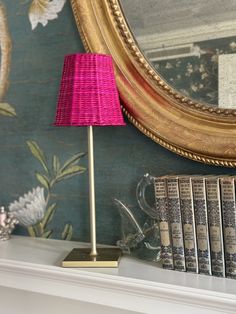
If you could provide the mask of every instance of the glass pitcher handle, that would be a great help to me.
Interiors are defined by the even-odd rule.
[[[136,189],[136,195],[138,203],[140,207],[146,214],[155,219],[157,218],[157,213],[155,207],[151,207],[146,200],[146,199],[145,195],[147,186],[154,184],[154,177],[148,174],[145,174],[139,182]]]

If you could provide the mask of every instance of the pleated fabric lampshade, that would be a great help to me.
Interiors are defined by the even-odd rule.
[[[57,108],[55,125],[60,126],[94,126],[125,125],[121,111],[118,93],[115,80],[112,58],[110,55],[94,54],[87,53],[85,54],[73,54],[65,56]]]
[[[120,249],[116,248],[96,248],[96,222],[95,199],[94,168],[93,137],[93,126],[121,126],[125,125],[122,114],[115,80],[112,57],[108,55],[87,53],[85,54],[74,54],[65,56],[62,76],[54,125],[59,126],[87,126],[88,134],[88,159],[89,181],[90,228],[91,242],[91,249],[76,248],[66,257],[62,263],[62,267],[117,267],[120,255],[121,255]]]

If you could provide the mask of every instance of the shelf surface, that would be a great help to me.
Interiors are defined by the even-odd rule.
[[[118,268],[93,268],[89,269],[65,268],[60,267],[62,261],[72,248],[89,246],[81,243],[66,241],[35,238],[17,236],[13,236],[10,240],[0,243],[0,287],[12,288],[81,301],[135,311],[139,313],[156,313],[156,306],[165,308],[165,313],[188,313],[190,309],[193,313],[199,313],[235,313],[236,301],[236,280],[165,270],[161,269],[160,265],[150,263],[125,256],[122,257]]]

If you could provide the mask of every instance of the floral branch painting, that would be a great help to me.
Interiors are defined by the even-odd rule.
[[[83,173],[86,169],[78,164],[80,160],[86,153],[77,153],[63,163],[61,163],[59,157],[55,155],[48,161],[45,154],[35,141],[27,141],[27,145],[32,155],[40,164],[43,170],[39,172],[35,172],[35,176],[38,183],[35,187],[13,202],[9,206],[9,211],[19,220],[20,224],[27,229],[30,236],[42,237],[47,238],[51,237],[54,231],[50,229],[50,223],[53,219],[58,206],[58,202],[54,198],[53,190],[56,185],[61,182]],[[8,17],[4,3],[0,0],[0,115],[5,116],[12,117],[16,116],[16,112],[13,106],[4,100],[9,84],[9,75],[11,66],[12,46],[12,41],[9,30],[8,24]],[[46,26],[48,22],[57,18],[59,13],[64,7],[66,0],[25,0],[24,5],[27,3],[28,9],[28,17],[30,21],[32,30],[33,30],[40,24]],[[66,223],[60,235],[62,239],[71,239],[73,232],[73,227],[71,223]]]
[[[12,117],[16,115],[15,109],[9,104],[3,101],[4,96],[7,90],[9,83],[8,79],[10,70],[11,54],[12,44],[10,34],[8,29],[8,25],[6,11],[2,1],[0,1],[0,48],[1,52],[0,71],[0,115],[4,116],[8,116]],[[57,19],[59,13],[64,6],[67,0],[33,0],[30,5],[29,10],[29,18],[31,25],[32,30],[34,30],[40,22],[44,26],[46,26],[49,20]]]
[[[11,40],[11,39],[8,28],[7,16],[6,13],[5,8],[2,2],[0,0],[0,47],[1,51],[0,72],[0,115],[7,116],[15,116],[16,114],[15,110],[10,104],[3,102],[3,99],[7,90],[9,83],[8,79],[10,70],[11,52],[12,45]]]
[[[37,26],[39,22],[40,23],[44,26],[46,26],[49,20],[52,20],[57,18],[59,13],[62,9],[66,1],[67,0],[33,0],[30,6],[29,11],[29,18],[31,25],[33,31]]]
[[[9,205],[9,210],[19,221],[22,226],[26,227],[30,236],[47,238],[51,237],[53,230],[48,230],[47,228],[52,219],[56,211],[57,203],[52,201],[52,191],[55,185],[62,181],[83,173],[86,169],[78,164],[81,158],[85,156],[85,153],[77,153],[67,160],[66,160],[62,166],[59,159],[55,154],[52,158],[51,167],[48,163],[45,154],[35,141],[27,141],[27,146],[32,154],[39,162],[43,168],[43,172],[35,172],[35,176],[37,180],[42,187],[39,186],[26,194],[17,201],[15,201]],[[64,227],[60,237],[65,240],[69,240],[72,238],[73,230],[73,226],[67,223]],[[46,190],[46,197],[45,193]]]

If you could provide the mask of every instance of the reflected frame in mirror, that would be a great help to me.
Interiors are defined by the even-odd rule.
[[[123,104],[123,109],[129,120],[143,133],[159,144],[173,152],[190,159],[209,164],[230,167],[236,167],[236,110],[219,108],[196,102],[178,93],[165,82],[153,69],[140,50],[127,24],[118,0],[71,0],[72,7],[77,25],[85,48],[89,52],[111,54],[114,60],[117,84]]]
[[[160,0],[148,0],[144,1],[140,0],[119,0],[127,22],[140,48],[154,69],[173,89],[197,102],[201,102],[207,105],[228,109],[236,109],[236,94],[235,83],[236,75],[234,69],[236,65],[236,23],[235,19],[236,11],[236,1],[228,1],[227,4],[217,0],[201,0],[197,1],[191,0],[170,0],[166,1]]]

